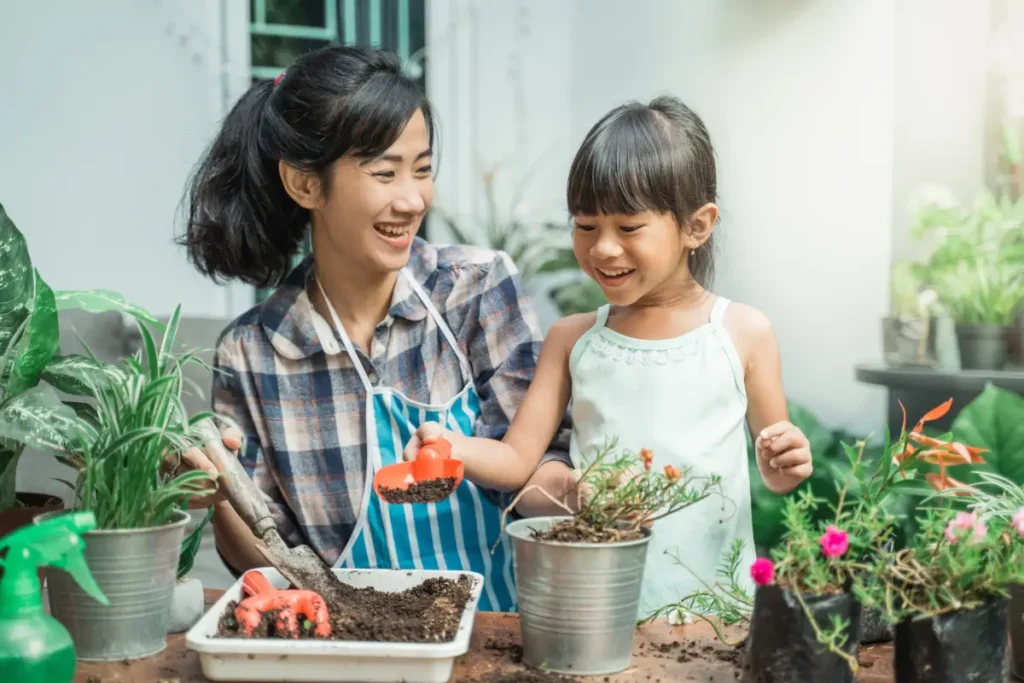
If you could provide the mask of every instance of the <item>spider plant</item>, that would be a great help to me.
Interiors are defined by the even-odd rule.
[[[83,409],[79,415],[79,436],[65,459],[79,470],[75,491],[75,507],[95,513],[98,529],[125,529],[159,526],[166,523],[174,512],[187,504],[188,499],[203,488],[208,475],[200,470],[178,474],[167,472],[165,464],[168,459],[179,459],[186,450],[198,442],[198,435],[194,427],[200,421],[211,417],[213,413],[202,413],[189,417],[182,401],[184,382],[183,368],[189,363],[202,363],[193,352],[177,357],[172,351],[180,317],[180,305],[171,317],[159,348],[146,324],[138,322],[145,348],[119,366],[121,377],[102,386],[90,385],[96,401],[94,409]]]

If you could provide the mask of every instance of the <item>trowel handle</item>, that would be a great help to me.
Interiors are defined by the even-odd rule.
[[[225,448],[220,431],[211,419],[207,418],[196,425],[204,445],[206,453],[216,468],[224,474],[217,481],[233,508],[258,538],[262,539],[268,529],[276,527],[268,507],[264,501],[262,493],[253,482],[237,458]]]

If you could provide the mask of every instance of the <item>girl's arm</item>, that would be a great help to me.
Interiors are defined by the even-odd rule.
[[[788,410],[782,379],[780,354],[777,340],[769,320],[762,312],[750,306],[732,303],[727,310],[725,320],[726,328],[735,341],[743,363],[748,404],[747,421],[755,443],[756,462],[765,485],[774,493],[785,494],[792,490],[812,473],[812,459],[808,440],[800,430],[789,422]]]
[[[568,361],[572,347],[593,320],[593,314],[573,316],[560,320],[552,326],[542,346],[535,371],[524,398],[502,440],[466,436],[445,430],[436,423],[426,423],[420,427],[405,449],[404,458],[413,460],[421,444],[441,436],[452,442],[453,456],[463,460],[466,477],[479,486],[502,491],[515,491],[523,487],[536,471],[542,482],[554,481],[553,477],[561,482],[570,470],[564,463],[551,462],[537,468],[561,423],[567,407],[571,390]]]

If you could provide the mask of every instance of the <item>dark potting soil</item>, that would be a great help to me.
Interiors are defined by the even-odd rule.
[[[573,517],[556,523],[546,530],[532,530],[532,536],[535,540],[566,543],[609,543],[641,539],[645,536],[640,529],[631,529],[597,528],[576,517]]]
[[[383,642],[447,642],[453,640],[472,589],[472,580],[467,576],[461,576],[457,581],[445,578],[431,578],[412,588],[401,592],[389,592],[368,588],[356,588],[343,584],[343,603],[327,605],[333,633],[326,639]],[[300,629],[298,634],[279,632],[275,627],[276,613],[270,610],[266,613],[252,636],[246,636],[234,618],[236,601],[231,601],[221,618],[216,633],[217,637],[319,639],[311,630],[311,625],[300,620]]]
[[[523,671],[517,671],[493,674],[488,677],[474,681],[474,683],[576,683],[579,679],[537,670],[525,670]]]
[[[411,484],[407,489],[391,488],[380,486],[379,495],[389,503],[395,504],[440,502],[452,494],[455,484],[455,478],[449,478],[435,479]]]
[[[729,664],[738,678],[744,665],[745,643],[733,647],[717,642],[711,644],[688,641],[674,641],[670,643],[661,643],[649,646],[645,650],[647,655],[658,659],[672,659],[682,663],[694,661],[719,662]]]

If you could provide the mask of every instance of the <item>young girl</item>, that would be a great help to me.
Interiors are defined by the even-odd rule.
[[[677,99],[662,96],[648,105],[628,104],[612,110],[589,131],[571,167],[566,197],[573,220],[574,252],[584,272],[599,284],[609,303],[594,313],[570,316],[555,323],[544,342],[534,379],[502,442],[462,436],[425,423],[410,442],[404,456],[411,458],[423,442],[443,435],[452,441],[454,455],[464,461],[465,476],[480,485],[507,491],[535,483],[571,503],[574,478],[563,464],[552,462],[536,468],[570,401],[573,426],[570,456],[578,469],[612,436],[617,437],[620,448],[652,450],[657,466],[689,467],[697,476],[720,474],[726,502],[712,498],[655,523],[643,588],[642,611],[649,612],[673,602],[715,580],[715,568],[736,538],[746,543],[739,578],[749,584],[748,568],[754,557],[744,422],[755,437],[758,470],[770,490],[785,494],[811,474],[811,455],[806,437],[788,421],[776,339],[766,315],[749,306],[731,302],[707,290],[712,274],[712,237],[718,216],[714,154],[708,132],[699,117]],[[679,566],[672,555],[678,553],[688,569]]]

